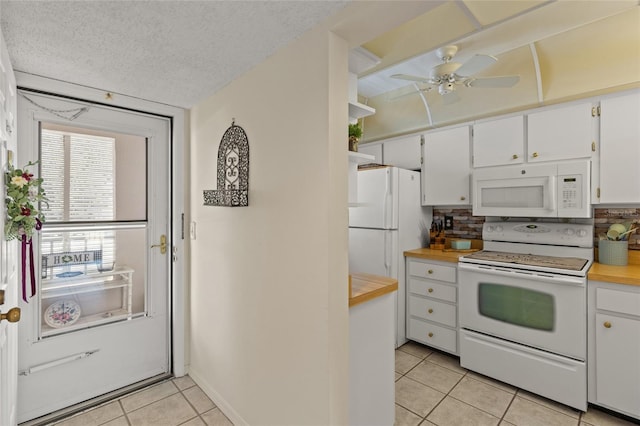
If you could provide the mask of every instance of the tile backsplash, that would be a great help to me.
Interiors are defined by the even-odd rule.
[[[446,216],[453,216],[453,230],[445,230],[445,237],[452,238],[482,239],[482,227],[485,220],[485,216],[472,216],[472,209],[458,208],[433,208],[433,217],[434,221],[442,221],[443,224]],[[640,208],[594,208],[594,233],[595,239],[594,246],[597,247],[598,234],[602,233],[606,233],[611,224],[629,221],[634,221],[640,228]],[[629,250],[640,250],[640,230],[632,235],[629,240]]]
[[[484,216],[472,216],[472,209],[458,208],[433,208],[433,218],[435,222],[442,221],[443,224],[446,216],[453,216],[453,229],[449,230],[445,230],[445,237],[450,238],[482,239],[482,229],[485,218]]]
[[[630,221],[640,225],[640,208],[594,208],[594,235],[596,240],[594,244],[597,248],[598,235],[602,233],[606,233],[610,225],[616,223],[621,223]],[[637,232],[630,235],[628,249],[630,250],[640,250],[640,236]]]

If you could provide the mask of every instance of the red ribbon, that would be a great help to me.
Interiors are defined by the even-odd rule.
[[[35,296],[36,292],[36,287],[34,265],[34,257],[32,239],[30,238],[27,239],[27,235],[23,233],[21,240],[22,244],[21,245],[22,275],[22,298],[24,302],[28,303],[27,297],[26,286],[26,256],[27,244],[29,247],[30,280],[31,290],[31,297]],[[42,227],[42,224],[40,220],[36,219],[36,224],[35,229],[39,231]]]

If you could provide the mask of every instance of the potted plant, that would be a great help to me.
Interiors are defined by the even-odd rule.
[[[358,143],[359,139],[362,135],[362,129],[358,123],[349,124],[349,151],[358,152]]]

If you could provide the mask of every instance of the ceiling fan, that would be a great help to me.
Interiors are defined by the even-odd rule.
[[[418,90],[428,91],[436,87],[447,103],[453,102],[459,99],[455,92],[457,85],[463,85],[467,87],[490,88],[506,88],[514,86],[520,79],[519,75],[490,77],[473,77],[473,76],[496,62],[498,58],[483,54],[477,54],[463,64],[452,61],[458,50],[457,46],[451,45],[439,48],[436,53],[443,62],[431,69],[429,77],[425,77],[402,74],[393,74],[392,78],[427,84],[429,86]]]

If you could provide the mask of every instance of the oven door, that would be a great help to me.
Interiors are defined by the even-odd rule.
[[[459,315],[461,328],[467,329],[540,349],[579,360],[586,360],[586,279],[582,277],[574,277],[546,274],[537,274],[527,271],[473,264],[459,263]]]

